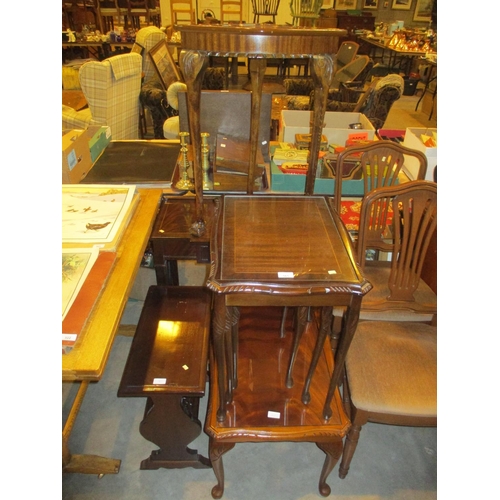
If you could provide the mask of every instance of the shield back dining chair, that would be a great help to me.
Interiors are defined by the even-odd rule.
[[[437,295],[421,278],[424,263],[430,243],[437,229],[437,183],[420,180],[375,189],[366,195],[362,204],[358,240],[356,246],[357,260],[366,277],[374,287],[364,298],[361,306],[360,319],[367,320],[435,323],[437,314]],[[391,255],[391,260],[379,260],[372,258],[377,252],[383,252]]]

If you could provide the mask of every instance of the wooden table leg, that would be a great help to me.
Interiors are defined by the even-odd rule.
[[[215,294],[213,312],[213,323],[212,328],[215,363],[217,367],[217,375],[219,398],[219,404],[217,414],[217,421],[224,422],[226,415],[226,402],[232,395],[232,381],[229,375],[226,357],[226,339],[231,339],[231,333],[232,319],[227,307],[226,307],[224,294]]]
[[[331,332],[332,325],[333,307],[325,307],[327,306],[321,308],[321,323],[315,347],[304,386],[302,396],[302,402],[307,405],[311,399],[309,391],[313,375],[319,360],[320,355],[323,350],[324,344],[328,334]]]
[[[196,219],[190,229],[191,233],[195,236],[202,236],[206,230],[203,211],[203,180],[201,146],[200,114],[201,104],[201,88],[204,74],[209,61],[209,57],[205,51],[181,51],[180,58],[180,64],[187,87],[188,113],[191,145],[193,150],[193,168],[195,184],[196,201],[195,205]]]
[[[327,454],[320,476],[319,485],[319,491],[322,496],[326,497],[330,495],[331,491],[330,486],[326,483],[326,479],[337,463],[341,456],[343,448],[341,439],[331,442],[317,442],[316,445]]]
[[[70,452],[68,444],[69,437],[85,395],[89,382],[87,381],[82,381],[79,389],[74,401],[62,433],[62,469],[64,473],[73,473],[96,474],[100,477],[106,474],[117,474],[120,468],[121,460],[102,457],[94,455],[75,455]]]
[[[340,337],[339,342],[334,361],[334,370],[331,379],[323,411],[324,418],[329,419],[332,415],[332,411],[330,406],[335,390],[339,384],[344,368],[345,358],[355,332],[358,322],[362,296],[360,295],[352,295],[350,305],[346,308],[345,317],[343,324],[343,330]]]
[[[312,195],[314,192],[314,187],[316,176],[318,154],[320,149],[322,130],[324,126],[324,121],[328,92],[333,76],[333,60],[331,56],[327,55],[316,55],[311,58],[310,70],[314,85],[314,104],[311,143],[309,158],[309,166],[306,178],[305,195]]]
[[[224,490],[224,472],[222,459],[222,455],[234,448],[235,443],[217,442],[212,438],[210,438],[209,445],[209,453],[215,475],[218,482],[212,489],[211,494],[214,499],[218,499],[222,497]]]
[[[262,58],[249,58],[249,63],[251,86],[251,113],[250,136],[250,160],[247,185],[247,194],[253,194],[254,185],[255,181],[254,176],[257,157],[257,151],[260,146],[258,142],[259,134],[259,126],[261,101],[263,82],[267,65],[266,59]]]
[[[177,394],[162,394],[157,396],[152,396],[148,399],[143,420],[140,425],[140,432],[143,437],[159,446],[160,450],[154,450],[149,457],[141,462],[140,470],[155,470],[161,468],[183,468],[187,467],[200,468],[211,468],[209,460],[187,446],[201,434],[201,423],[198,419],[199,398],[187,397]]]

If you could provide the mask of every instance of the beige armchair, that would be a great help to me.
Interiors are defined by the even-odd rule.
[[[79,73],[80,84],[88,104],[88,108],[77,111],[63,104],[62,111],[62,129],[86,128],[91,125],[106,125],[110,127],[113,140],[132,139],[139,139],[139,96],[141,88],[142,68],[142,57],[136,53],[130,53],[112,57],[101,62],[91,61],[81,66]]]

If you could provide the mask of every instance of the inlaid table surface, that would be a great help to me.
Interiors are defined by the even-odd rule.
[[[330,389],[325,401],[325,414],[328,419],[328,407],[340,376],[340,370],[357,323],[362,296],[371,289],[371,284],[363,277],[354,260],[347,232],[333,206],[332,199],[315,196],[292,196],[226,195],[223,199],[221,210],[213,229],[211,249],[211,268],[207,286],[215,292],[213,328],[214,347],[219,379],[219,421],[225,419],[225,404],[231,400],[233,387],[236,383],[238,306],[293,306],[302,307],[317,306],[323,308],[325,325],[330,321],[333,306],[347,306],[345,326],[337,351]],[[318,351],[322,348],[328,328],[324,327],[318,341]],[[287,384],[293,384],[291,373],[293,362],[292,356]],[[303,397],[307,401],[307,386]]]

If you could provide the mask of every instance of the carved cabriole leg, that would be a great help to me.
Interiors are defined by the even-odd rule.
[[[214,499],[218,499],[222,497],[224,490],[224,473],[222,455],[234,448],[235,443],[217,442],[211,437],[209,441],[209,454],[215,476],[217,477],[218,484],[212,488],[211,494]]]
[[[240,315],[240,311],[238,307],[231,307],[231,326],[232,348],[231,357],[232,355],[232,390],[236,389],[238,384],[238,377],[237,373],[238,369],[238,327]],[[228,402],[232,402],[232,393],[231,398]]]
[[[352,408],[352,424],[345,440],[341,463],[339,469],[339,478],[345,478],[349,470],[351,461],[357,446],[360,432],[362,427],[367,421],[367,413],[359,411],[355,408]]]
[[[285,336],[285,330],[286,320],[288,309],[288,307],[284,305],[282,319],[280,327],[280,338],[284,338]]]
[[[345,316],[343,323],[343,330],[340,337],[338,347],[335,355],[334,366],[334,370],[331,378],[327,396],[323,410],[323,415],[325,419],[329,419],[332,415],[332,411],[330,406],[336,387],[340,384],[342,375],[344,371],[344,366],[346,355],[358,323],[362,296],[358,295],[351,295],[350,304],[346,309]]]
[[[326,497],[330,495],[331,491],[330,486],[326,483],[326,479],[337,463],[342,453],[342,440],[339,438],[338,440],[331,442],[317,442],[316,444],[326,455],[325,461],[320,475],[319,484],[319,491],[322,496]]]
[[[217,411],[217,421],[223,422],[226,416],[226,403],[228,395],[230,391],[229,386],[230,382],[228,371],[228,367],[226,363],[225,338],[229,334],[231,327],[231,321],[230,314],[226,306],[224,294],[215,294],[214,303],[213,322],[212,329],[215,361],[217,368],[217,372],[219,395],[219,407]]]
[[[286,380],[286,387],[289,388],[293,387],[294,384],[292,374],[296,356],[302,335],[306,326],[308,314],[308,307],[302,306],[297,308],[297,313],[295,329],[291,356],[288,368]]]
[[[203,51],[181,51],[180,58],[180,65],[187,87],[188,113],[191,143],[193,152],[193,171],[195,183],[196,201],[196,220],[193,224],[190,230],[193,235],[200,236],[204,234],[206,229],[203,212],[203,181],[200,127],[201,93],[201,89],[204,73],[209,61],[207,53]]]
[[[257,151],[260,146],[259,141],[259,128],[261,101],[263,82],[265,74],[267,63],[266,59],[258,58],[249,58],[249,65],[251,84],[251,113],[250,136],[250,160],[248,176],[247,194],[253,194],[255,179],[255,169],[257,157]]]
[[[313,375],[323,348],[326,339],[331,330],[332,317],[333,307],[325,307],[327,306],[321,308],[321,324],[313,354],[306,379],[304,385],[302,396],[302,402],[307,405],[310,401],[310,396],[309,391]]]
[[[306,178],[305,195],[313,195],[317,166],[317,160],[320,147],[322,131],[324,125],[324,121],[328,91],[333,77],[333,61],[331,55],[316,55],[311,58],[310,70],[314,85],[314,105],[311,143],[308,172]]]

